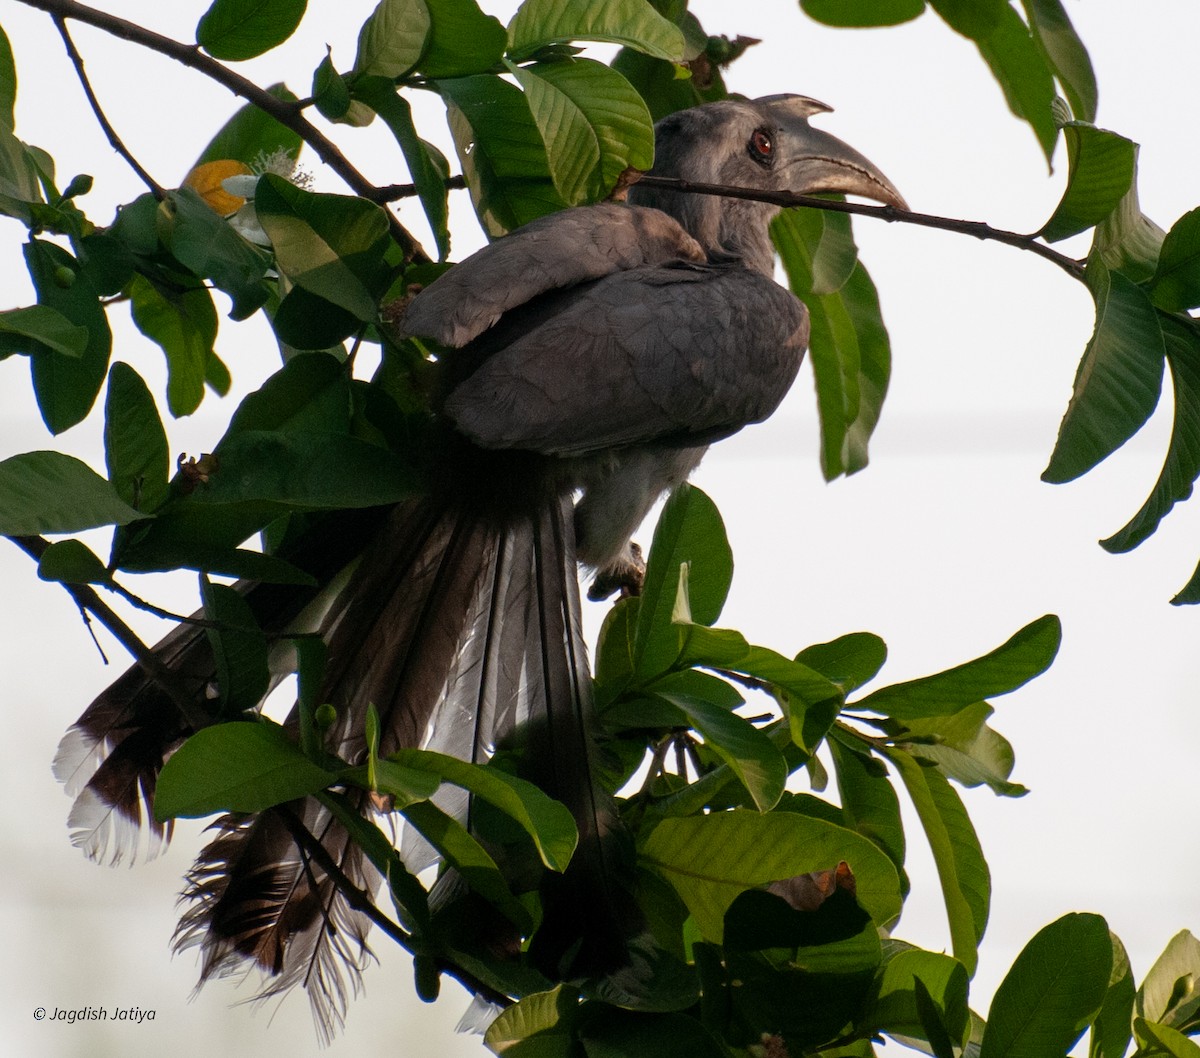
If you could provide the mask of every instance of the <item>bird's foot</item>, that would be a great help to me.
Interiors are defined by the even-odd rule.
[[[646,567],[642,551],[639,545],[631,541],[628,548],[627,554],[597,572],[588,591],[588,598],[593,601],[602,601],[617,592],[621,598],[641,595],[644,584]]]

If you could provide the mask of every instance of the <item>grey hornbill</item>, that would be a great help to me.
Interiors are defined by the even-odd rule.
[[[541,946],[558,973],[612,965],[622,954],[621,899],[607,881],[612,802],[595,781],[589,734],[591,684],[580,628],[577,561],[595,571],[600,592],[636,582],[637,558],[629,539],[659,496],[685,480],[712,443],[772,414],[795,378],[808,341],[808,315],[801,301],[775,283],[768,225],[778,207],[752,201],[633,186],[627,204],[605,203],[542,217],[476,253],[417,295],[400,324],[406,334],[432,340],[443,349],[427,493],[364,522],[296,546],[289,557],[321,582],[343,585],[319,622],[329,659],[320,698],[338,709],[326,745],[350,763],[364,759],[364,709],[373,702],[383,723],[382,751],[425,745],[471,760],[485,759],[512,731],[525,731],[526,772],[571,809],[581,832],[580,848],[563,890],[575,913],[548,915],[540,933],[568,932]],[[345,902],[326,873],[298,847],[291,828],[299,818],[349,877],[372,891],[377,881],[344,830],[312,799],[250,817],[225,817],[191,873],[177,942],[203,946],[202,980],[254,962],[273,976],[266,995],[304,982],[323,1020],[339,1019],[345,996],[338,968],[361,960],[367,922]],[[782,94],[753,101],[721,101],[671,115],[657,124],[655,174],[747,188],[850,193],[901,206],[901,196],[873,164],[807,120],[828,107],[805,97]],[[71,816],[76,841],[96,858],[117,860],[132,849],[163,759],[193,727],[170,697],[137,666],[94,701],[63,741],[55,770],[78,797]],[[203,632],[182,626],[156,647],[157,655],[202,710],[216,669]],[[278,586],[244,584],[240,588],[269,635],[293,628],[312,598]],[[405,842],[410,866],[426,862],[419,842]]]

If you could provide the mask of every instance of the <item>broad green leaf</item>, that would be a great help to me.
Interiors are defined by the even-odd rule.
[[[577,59],[510,68],[528,98],[531,113],[544,141],[551,175],[559,194],[569,206],[597,200],[609,192],[626,168],[648,169],[653,165],[654,139],[650,113],[634,88],[617,72],[595,60]]]
[[[426,0],[432,22],[425,50],[417,66],[419,72],[430,78],[449,78],[480,73],[490,70],[501,62],[507,41],[507,34],[501,22],[489,15],[485,15],[473,0]]]
[[[15,116],[14,112],[17,89],[17,75],[10,40],[0,26],[0,124],[5,125],[10,129],[15,128]]]
[[[800,0],[801,9],[812,18],[827,25],[842,27],[869,27],[895,25],[914,19],[924,12],[926,0]]]
[[[1067,1054],[1099,1011],[1110,978],[1112,948],[1109,931],[1104,919],[1092,914],[1068,914],[1038,932],[1022,951],[995,993],[980,1050],[980,1058],[1039,1058]]]
[[[1028,792],[1025,787],[1008,781],[1014,764],[1014,756],[1011,743],[985,723],[995,710],[985,702],[977,702],[949,716],[905,721],[904,747],[915,756],[933,762],[950,778],[969,788],[985,784],[999,795],[1018,797]]]
[[[305,12],[307,0],[215,0],[197,24],[196,42],[215,58],[226,61],[242,61],[262,54],[287,40],[298,26]]]
[[[13,132],[10,124],[0,120],[0,213],[13,217],[31,226],[35,223],[33,205],[44,203],[38,168],[30,149]]]
[[[977,964],[977,949],[986,928],[990,901],[990,875],[975,832],[961,800],[938,769],[923,765],[902,749],[886,749],[885,756],[896,768],[916,809],[935,861],[946,907],[954,956],[973,974]]]
[[[494,860],[464,826],[428,801],[419,801],[405,807],[401,811],[408,823],[416,829],[442,857],[447,866],[457,870],[470,887],[500,910],[509,920],[522,929],[529,928],[529,914],[515,898]]]
[[[787,764],[782,754],[765,734],[744,718],[719,705],[698,697],[663,690],[660,695],[679,709],[685,715],[690,726],[704,738],[705,743],[728,765],[749,793],[759,811],[769,811],[777,804],[783,792],[788,773]]]
[[[401,148],[438,247],[439,259],[444,261],[449,254],[448,209],[446,175],[435,162],[426,143],[417,135],[409,104],[396,90],[389,80],[377,77],[369,77],[358,80],[354,88],[354,98],[365,103],[385,121]]]
[[[732,578],[733,560],[719,512],[709,497],[693,486],[683,485],[668,498],[656,527],[648,559],[634,640],[634,661],[636,674],[646,677],[666,671],[678,658],[687,630],[674,623],[674,615],[682,564],[688,563],[688,598],[692,619],[703,626],[715,622],[724,604]]]
[[[1151,299],[1156,306],[1167,311],[1180,311],[1200,306],[1200,208],[1192,210],[1179,219],[1167,234],[1163,242],[1156,271],[1150,286]]]
[[[1188,930],[1183,930],[1174,936],[1146,975],[1136,995],[1135,1013],[1148,1021],[1181,1029],[1192,1027],[1200,1022],[1200,943]]]
[[[192,493],[190,500],[204,506],[253,502],[276,504],[285,509],[329,509],[379,506],[413,496],[421,487],[415,474],[386,449],[347,435],[314,431],[275,432],[271,431],[242,431],[218,448],[218,465],[207,481]]]
[[[168,498],[169,451],[167,438],[154,401],[145,383],[133,368],[120,361],[110,367],[105,409],[104,446],[109,479],[120,498],[136,510],[152,512]]]
[[[721,67],[708,51],[719,38],[709,38],[701,60],[709,62],[709,77],[679,77],[679,64],[671,61],[651,57],[631,48],[623,48],[612,62],[612,67],[630,82],[646,102],[653,119],[657,121],[673,112],[703,103],[727,98],[728,94],[725,86]],[[681,24],[685,28],[691,23],[694,28],[700,27],[693,14],[686,13]]]
[[[577,994],[565,985],[558,985],[553,990],[525,996],[499,1014],[484,1033],[484,1043],[495,1055],[508,1055],[512,1058],[576,1058],[579,1046],[574,1037],[574,1025],[579,1007]]]
[[[439,81],[436,88],[446,101],[449,123],[459,160],[480,222],[492,238],[565,206],[553,185],[542,138],[534,122],[524,92],[493,74]]]
[[[60,433],[83,420],[91,410],[107,372],[112,340],[107,318],[94,288],[74,257],[60,246],[40,239],[32,239],[23,246],[25,260],[40,303],[56,311],[73,325],[84,328],[88,339],[81,355],[65,355],[47,348],[34,350],[31,355],[31,371],[35,394],[43,420],[52,433]]]
[[[38,575],[41,580],[73,584],[106,584],[111,582],[111,575],[100,559],[81,541],[73,539],[52,542],[39,559]]]
[[[126,524],[145,516],[122,501],[111,484],[78,459],[54,451],[33,451],[14,456],[0,462],[0,535],[31,535],[73,533],[103,525]]]
[[[1097,226],[1094,237],[1092,256],[1098,256],[1110,270],[1120,272],[1133,282],[1140,283],[1150,279],[1157,270],[1157,262],[1166,233],[1141,211],[1137,185],[1135,152],[1135,175],[1132,185],[1116,209]]]
[[[160,346],[166,357],[168,368],[168,409],[176,417],[189,415],[195,411],[203,398],[208,358],[213,349],[218,326],[216,312],[209,290],[204,285],[167,287],[156,284],[141,274],[135,276],[129,290],[132,319],[140,332]]]
[[[238,321],[246,319],[266,302],[269,292],[264,280],[268,265],[267,254],[241,237],[191,189],[186,187],[169,193],[159,210],[159,234],[165,247],[198,278],[207,278],[232,299],[230,317]]]
[[[217,688],[221,710],[226,716],[234,716],[258,706],[269,688],[268,643],[254,616],[249,604],[241,593],[231,586],[211,582],[203,573],[200,578],[200,593],[206,617],[211,624],[206,630],[216,666]]]
[[[356,197],[307,192],[270,173],[259,179],[255,196],[256,213],[275,250],[277,265],[294,283],[368,322],[376,318],[378,302],[386,287],[389,272],[383,256],[390,241],[386,214],[380,207]]]
[[[818,672],[839,687],[845,695],[873,679],[887,659],[887,647],[883,640],[872,633],[848,633],[832,641],[807,647],[795,656],[796,661]]]
[[[1055,447],[1041,480],[1062,484],[1083,475],[1122,445],[1148,420],[1160,398],[1165,354],[1164,338],[1158,315],[1144,292],[1122,273],[1110,271],[1094,254],[1089,260],[1085,278],[1096,305],[1096,324],[1077,371],[1073,393],[1059,430]]]
[[[89,336],[86,328],[76,325],[59,311],[47,305],[40,304],[0,312],[0,354],[11,351],[29,352],[42,348],[51,352],[75,358],[81,357],[86,350]]]
[[[702,1022],[690,1013],[669,1012],[658,1014],[645,1010],[625,1010],[614,1007],[598,1010],[590,1005],[583,1010],[591,1016],[579,1031],[588,1058],[627,1058],[631,1056],[652,1055],[656,1058],[728,1058],[730,1051]],[[541,1036],[531,1043],[540,1046]],[[512,1051],[513,1058],[517,1058],[517,1051]]]
[[[219,811],[254,812],[323,790],[338,780],[337,774],[323,769],[304,756],[279,725],[269,722],[235,722],[212,725],[194,734],[165,762],[155,791],[155,819],[205,816]]]
[[[276,154],[283,153],[294,159],[298,156],[303,142],[299,134],[283,125],[253,104],[248,104],[238,110],[218,132],[197,159],[196,165],[215,161],[234,160],[251,167]],[[299,100],[285,85],[278,83],[266,89],[272,96],[286,103],[295,103]]]
[[[245,397],[232,416],[229,426],[217,447],[217,451],[239,434],[254,431],[306,432],[311,431],[349,432],[351,398],[347,368],[331,355],[313,354],[293,358],[264,382],[261,387]]]
[[[813,208],[794,208],[782,212],[772,225],[772,234],[778,242],[782,241],[793,258],[788,265],[789,284],[798,295],[823,295],[836,293],[843,287],[853,272],[858,260],[857,248],[853,238],[850,215]]]
[[[1156,1024],[1139,1017],[1134,1019],[1133,1028],[1139,1047],[1139,1054],[1159,1056],[1170,1058],[1200,1058],[1200,1046],[1185,1035],[1167,1025]]]
[[[978,41],[986,38],[1001,28],[1004,20],[1003,8],[1007,6],[1007,0],[930,0],[929,6],[956,32],[972,40]]]
[[[341,346],[346,339],[363,331],[364,322],[358,315],[300,286],[293,286],[280,301],[278,307],[270,314],[271,323],[284,360],[302,353],[329,351]]]
[[[400,78],[415,66],[424,50],[432,25],[429,7],[424,0],[382,0],[360,29],[357,53],[352,70],[354,74],[365,76],[380,76],[391,79]]]
[[[967,998],[969,979],[964,967],[958,960],[943,954],[905,947],[891,955],[887,949],[900,947],[899,942],[885,943],[885,962],[877,983],[875,996],[867,1017],[868,1023],[874,1031],[902,1037],[921,1038],[923,1027],[918,1007],[917,989],[922,986],[938,1008],[944,1025],[954,1041],[961,1047],[967,1032],[969,1017]]]
[[[577,833],[573,818],[566,807],[545,794],[533,784],[495,768],[476,765],[433,751],[411,749],[394,752],[386,759],[414,771],[429,773],[463,788],[497,808],[519,824],[533,840],[544,864],[552,870],[563,871],[576,847]]]
[[[1021,0],[1035,41],[1061,86],[1076,119],[1090,122],[1095,121],[1098,95],[1095,75],[1086,49],[1076,33],[1060,0]]]
[[[907,891],[908,883],[904,873],[906,842],[900,814],[899,800],[885,767],[879,759],[837,737],[832,737],[827,741],[832,757],[845,825],[873,842],[887,854],[897,869],[903,891]]]
[[[1040,233],[1049,242],[1061,240],[1094,226],[1110,215],[1129,191],[1134,178],[1136,145],[1124,137],[1082,122],[1069,122],[1061,128],[1067,148],[1069,170],[1067,187],[1055,211]]]
[[[332,50],[327,47],[327,54],[314,72],[312,94],[314,106],[327,120],[338,121],[347,113],[351,104],[350,89],[345,78],[334,67],[332,59]]]
[[[641,861],[669,882],[684,900],[704,937],[720,942],[725,911],[741,891],[814,871],[832,869],[842,862],[848,863],[856,881],[858,901],[878,925],[886,926],[899,916],[901,902],[897,872],[888,857],[871,842],[849,830],[814,818],[785,812],[760,814],[743,809],[700,816],[664,819],[640,842]]]
[[[935,675],[885,687],[852,704],[855,709],[865,709],[903,720],[915,720],[923,717],[946,716],[984,699],[1011,692],[1046,670],[1056,655],[1061,639],[1061,623],[1055,615],[1047,615],[1030,623],[998,648],[981,657]]]
[[[1132,1035],[1131,1025],[1135,1001],[1135,986],[1132,971],[1126,950],[1118,937],[1110,932],[1113,951],[1113,962],[1108,987],[1100,1010],[1093,1023],[1089,1041],[1088,1058],[1124,1058]]]
[[[575,41],[599,41],[624,45],[650,56],[675,62],[685,59],[685,42],[679,27],[659,14],[646,0],[612,0],[601,5],[585,0],[525,0],[510,23],[508,29],[509,53],[515,61],[520,61],[548,44]]]

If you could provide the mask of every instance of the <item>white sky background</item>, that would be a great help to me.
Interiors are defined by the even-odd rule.
[[[891,647],[887,683],[938,670],[986,652],[1043,612],[1061,614],[1066,634],[1051,673],[999,703],[993,724],[1013,742],[1027,798],[1011,802],[977,789],[964,795],[993,872],[993,911],[972,998],[981,1011],[1018,950],[1039,927],[1072,909],[1102,912],[1128,947],[1139,979],[1174,931],[1200,927],[1191,766],[1200,747],[1194,720],[1200,612],[1167,605],[1200,556],[1200,503],[1185,505],[1133,556],[1111,557],[1095,545],[1135,513],[1156,479],[1170,423],[1162,411],[1135,442],[1079,483],[1054,488],[1039,482],[1093,317],[1086,290],[1034,255],[945,233],[859,220],[855,227],[893,338],[894,379],[867,471],[827,486],[818,473],[815,407],[807,371],[775,419],[717,446],[694,479],[716,499],[727,521],[738,569],[723,623],[785,653],[859,629],[880,633]],[[0,1035],[6,1053],[32,1056],[310,1053],[316,1049],[303,996],[288,999],[275,1017],[231,1004],[250,992],[215,982],[190,1004],[194,958],[167,956],[175,898],[201,826],[184,823],[169,854],[153,864],[108,871],[90,864],[67,843],[67,800],[48,768],[60,733],[127,662],[119,646],[100,633],[113,664],[104,668],[65,592],[37,580],[32,562],[8,544],[0,549],[0,637],[7,734],[0,742],[4,822],[0,842]],[[901,28],[861,32],[822,30],[785,0],[692,0],[708,32],[764,38],[729,74],[729,87],[749,95],[802,91],[838,108],[819,122],[882,166],[916,209],[1035,231],[1054,209],[1066,169],[1049,176],[1031,131],[1013,118],[975,50],[930,15]],[[1095,0],[1068,9],[1094,60],[1101,89],[1099,123],[1141,142],[1142,207],[1164,227],[1198,203],[1196,129],[1200,116],[1200,7],[1187,0],[1141,5]],[[162,184],[177,183],[235,102],[222,90],[162,59],[78,26],[74,34],[104,105],[129,147]],[[97,176],[84,208],[98,221],[143,189],[97,131],[48,16],[5,1],[0,18],[16,49],[20,80],[17,133],[56,156],[61,186],[80,170]],[[384,941],[333,1055],[480,1055],[479,1041],[449,1033],[464,1005],[449,982],[433,1008],[413,1000],[408,957]],[[327,42],[344,69],[372,0],[311,3],[306,27],[278,54],[238,67],[262,85],[285,78],[302,95]],[[0,455],[53,446],[102,464],[100,414],[55,440],[37,418],[22,358],[0,362]],[[949,945],[936,879],[915,820],[908,822],[913,888],[898,935],[936,950]],[[278,365],[265,327],[225,325],[217,345],[243,394]],[[400,154],[384,129],[334,132],[356,163],[380,184],[406,179]],[[204,2],[109,1],[109,10],[187,40]],[[167,424],[172,452],[197,454],[213,444],[235,404],[210,397],[191,419]],[[19,255],[21,226],[0,218],[0,306],[32,300]],[[34,1023],[35,1006],[155,1009],[153,1023]],[[115,310],[116,351],[163,393],[162,357]],[[193,580],[149,577],[134,587],[180,610],[192,606]],[[463,192],[453,196],[455,260],[482,241]],[[439,105],[417,111],[422,134],[449,147]],[[152,639],[158,624],[137,613],[129,620]],[[404,220],[425,239],[420,211],[405,207]],[[342,190],[335,176],[316,170],[318,189]],[[504,19],[516,4],[484,4]]]

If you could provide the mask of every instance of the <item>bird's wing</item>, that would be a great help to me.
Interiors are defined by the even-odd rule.
[[[503,314],[549,291],[561,289],[617,272],[676,260],[705,261],[704,250],[673,218],[656,209],[609,202],[559,212],[531,222],[519,230],[487,246],[447,272],[417,296],[407,310],[400,328],[406,336],[429,337],[450,348],[462,347],[494,325]]]
[[[488,346],[478,367],[450,391],[442,409],[457,428],[480,447],[525,449],[558,456],[582,455],[605,448],[656,441],[706,443],[770,416],[793,382],[808,341],[808,315],[801,301],[769,279],[734,262],[716,265],[641,268],[615,274],[537,305],[505,341],[505,323],[480,341]]]

